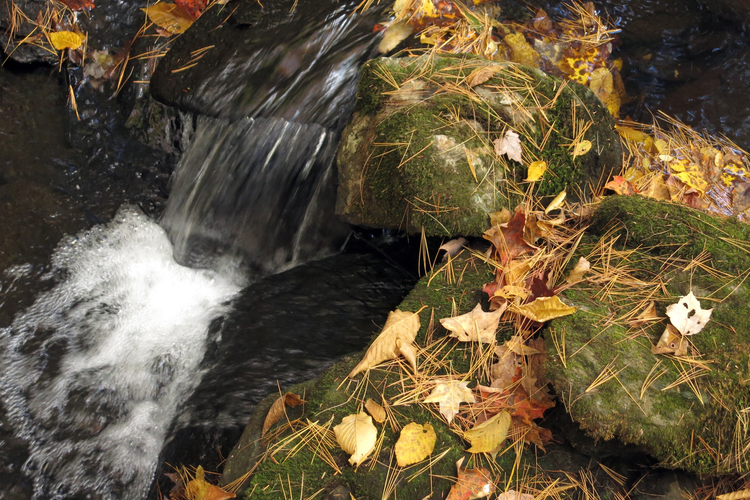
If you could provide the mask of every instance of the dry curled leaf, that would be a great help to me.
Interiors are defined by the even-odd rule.
[[[584,276],[590,269],[590,262],[586,259],[584,257],[580,257],[578,262],[572,270],[566,280],[566,283],[571,284],[582,280]]]
[[[381,363],[402,356],[406,358],[415,373],[417,372],[416,359],[416,350],[413,344],[420,327],[419,313],[397,310],[390,313],[381,333],[373,342],[358,365],[349,373],[348,377],[352,377],[363,371],[368,370]]]
[[[443,244],[439,248],[439,250],[444,250],[445,252],[444,260],[449,256],[453,257],[460,252],[464,245],[468,245],[468,240],[462,237],[460,237],[451,240]]]
[[[412,25],[404,21],[395,21],[388,25],[378,46],[378,51],[382,54],[389,52],[395,48],[404,40],[410,36],[415,31]]]
[[[459,316],[440,319],[440,323],[450,332],[449,336],[457,338],[460,342],[468,342],[493,343],[496,341],[495,335],[500,319],[506,308],[505,304],[495,311],[489,312],[484,312],[479,302],[472,311]]]
[[[530,303],[513,307],[512,311],[520,314],[534,321],[541,323],[557,318],[576,313],[576,308],[565,304],[556,295],[549,297],[539,297]]]
[[[511,489],[504,492],[497,496],[496,500],[535,500],[535,496],[527,493],[520,493],[515,490]]]
[[[348,415],[342,419],[342,422],[333,429],[338,443],[345,452],[350,454],[349,463],[356,466],[363,462],[370,454],[374,449],[377,439],[377,429],[372,422],[372,418],[364,412],[359,412],[361,413]]]
[[[276,423],[280,420],[285,413],[285,407],[288,406],[293,408],[305,403],[299,396],[293,393],[288,392],[276,399],[267,413],[262,430],[262,436]]]
[[[656,346],[652,346],[652,354],[673,354],[676,356],[686,356],[688,352],[688,343],[686,338],[672,325],[668,324],[660,338]]]
[[[423,426],[413,422],[405,426],[401,431],[400,436],[395,445],[394,449],[397,461],[399,467],[405,467],[420,462],[429,456],[433,451],[436,441],[436,434],[431,424],[425,423]]]
[[[237,497],[234,493],[229,493],[218,487],[205,481],[205,473],[203,468],[199,465],[196,470],[195,478],[187,483],[185,487],[185,497],[192,500],[226,500]]]
[[[470,87],[474,87],[483,83],[484,83],[494,76],[494,74],[503,69],[503,67],[498,65],[491,65],[477,68],[472,71],[466,79],[466,84]]]
[[[629,326],[634,327],[640,326],[642,324],[658,319],[658,315],[656,311],[655,302],[653,301],[649,301],[644,308],[642,312],[638,314],[639,315],[629,321]]]
[[[739,500],[750,499],[750,489],[744,489],[733,492],[724,494],[716,496],[716,500]]]
[[[545,209],[545,214],[550,214],[548,213],[559,208],[563,205],[566,197],[566,191],[560,191]]]
[[[672,323],[682,335],[693,335],[699,333],[704,327],[709,320],[713,309],[706,310],[702,309],[700,303],[691,291],[687,296],[682,296],[678,302],[667,307],[666,313]]]
[[[463,382],[451,380],[438,380],[432,392],[424,401],[426,403],[439,403],[439,411],[446,419],[450,423],[458,411],[461,402],[470,403],[475,402],[475,398],[472,392],[468,387],[468,382]]]
[[[496,139],[493,141],[495,153],[499,156],[506,155],[509,159],[514,160],[520,163],[523,163],[522,156],[522,148],[519,135],[512,130],[507,130],[505,134],[502,138]]]
[[[507,436],[511,423],[511,415],[506,411],[501,411],[500,413],[464,432],[464,439],[470,442],[471,446],[467,451],[471,453],[494,453],[499,452]]]
[[[380,405],[370,398],[368,398],[365,403],[365,408],[375,421],[379,423],[383,423],[386,419],[386,412],[384,408]]]
[[[484,468],[466,469],[461,466],[464,460],[462,457],[456,464],[458,471],[458,480],[451,488],[446,500],[469,500],[487,497],[494,493],[495,487],[490,471]]]
[[[592,149],[592,142],[588,140],[583,140],[576,143],[576,144],[572,153],[573,157],[581,156],[585,154]]]

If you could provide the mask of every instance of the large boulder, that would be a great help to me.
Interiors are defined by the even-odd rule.
[[[606,199],[597,209],[589,231],[580,244],[579,253],[588,256],[595,271],[593,276],[563,292],[569,303],[579,308],[576,314],[552,321],[544,335],[550,349],[558,354],[550,357],[547,374],[571,417],[593,437],[605,440],[613,438],[640,446],[667,466],[683,468],[701,474],[746,473],[750,468],[746,455],[750,439],[747,409],[750,398],[750,326],[747,313],[750,291],[745,279],[750,271],[750,226],[735,221],[717,218],[685,207],[636,197],[614,197]],[[666,307],[692,291],[705,309],[714,308],[710,319],[703,331],[688,338],[692,345],[685,356],[652,353],[652,344],[656,344],[666,327]],[[654,301],[659,320],[634,321],[650,301]]]
[[[357,110],[344,131],[338,154],[339,184],[337,211],[347,222],[362,226],[405,229],[410,232],[424,231],[429,235],[480,235],[487,227],[487,213],[515,205],[529,186],[523,183],[530,163],[538,160],[547,162],[548,170],[535,186],[538,196],[553,196],[565,189],[571,197],[586,196],[589,184],[596,184],[621,167],[621,148],[610,115],[595,95],[585,87],[548,76],[538,70],[511,63],[499,63],[473,57],[422,57],[415,58],[380,58],[364,64],[358,92]],[[493,142],[502,139],[509,130],[518,132],[523,149],[523,163],[495,154]],[[589,141],[593,147],[585,153],[574,156],[576,145]]]

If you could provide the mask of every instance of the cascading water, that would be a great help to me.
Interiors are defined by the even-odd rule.
[[[0,331],[0,393],[13,434],[28,445],[23,471],[33,484],[33,498],[64,498],[143,499],[149,491],[164,441],[182,405],[200,383],[210,324],[231,309],[230,303],[243,284],[332,251],[341,241],[345,230],[333,219],[333,160],[338,136],[352,105],[358,65],[373,45],[367,25],[350,16],[353,4],[335,5],[322,23],[296,32],[297,50],[237,54],[229,64],[233,89],[226,87],[227,80],[217,78],[217,118],[199,118],[194,140],[175,173],[173,188],[161,226],[132,207],[123,206],[112,221],[61,241],[52,257],[52,271],[43,279],[54,284],[27,309],[16,315],[11,326]],[[261,88],[246,89],[240,67],[253,71],[270,57],[277,69]],[[3,278],[3,293],[25,268],[10,270]],[[237,97],[248,102],[238,116]],[[285,11],[285,22],[299,21]],[[209,95],[212,89],[203,89],[195,95]]]

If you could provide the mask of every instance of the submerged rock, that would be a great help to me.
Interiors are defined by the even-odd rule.
[[[487,213],[515,205],[528,184],[523,184],[529,164],[538,160],[546,161],[549,169],[535,185],[538,196],[554,196],[566,188],[574,198],[588,194],[588,186],[608,177],[621,166],[621,146],[606,108],[588,88],[548,76],[538,70],[509,63],[499,63],[472,57],[423,57],[416,58],[382,58],[365,63],[359,87],[357,110],[344,131],[338,154],[339,180],[337,211],[347,222],[362,226],[405,229],[415,233],[424,228],[428,235],[480,235],[487,227]],[[496,155],[494,141],[500,142],[509,129],[519,133],[523,151],[523,163]],[[590,143],[591,149],[578,155],[574,155],[576,145]]]
[[[719,219],[682,206],[635,197],[614,197],[606,199],[597,209],[591,227],[581,243],[578,254],[586,256],[608,279],[587,279],[564,292],[570,304],[578,308],[577,314],[552,321],[544,334],[550,353],[547,374],[571,417],[594,438],[606,440],[617,438],[622,442],[636,444],[669,467],[684,469],[702,474],[744,473],[750,469],[746,454],[750,436],[746,410],[750,396],[750,327],[747,316],[750,290],[744,280],[750,270],[750,227],[733,220]],[[666,326],[665,308],[692,291],[698,297],[704,309],[713,308],[711,319],[700,333],[690,336],[689,356],[653,354],[650,346],[657,343]],[[653,300],[659,318],[639,323],[634,319]]]

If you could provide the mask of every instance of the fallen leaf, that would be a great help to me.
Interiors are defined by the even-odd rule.
[[[716,496],[716,500],[741,500],[750,499],[750,489],[744,489],[733,492],[724,494]]]
[[[622,137],[628,141],[636,144],[645,142],[650,136],[644,132],[636,130],[630,127],[615,125],[615,128]]]
[[[613,176],[613,180],[609,182],[605,185],[605,189],[611,190],[620,195],[632,196],[638,193],[633,184],[628,181],[622,176]]]
[[[491,226],[498,226],[509,222],[513,216],[512,212],[506,208],[502,208],[502,210],[488,214],[490,217],[490,222]]]
[[[404,40],[414,32],[414,29],[412,25],[405,21],[395,21],[388,25],[378,46],[378,51],[382,54],[389,52],[395,48]]]
[[[656,345],[657,346],[652,346],[652,354],[673,354],[677,356],[686,356],[688,352],[688,343],[685,337],[672,325],[668,324]]]
[[[377,429],[372,422],[372,418],[364,412],[359,412],[361,413],[348,415],[342,419],[342,422],[333,429],[338,443],[345,452],[351,455],[349,459],[350,464],[357,466],[365,460],[374,449],[377,439]]]
[[[470,403],[476,402],[473,392],[468,387],[468,382],[463,382],[451,380],[438,380],[430,395],[424,401],[424,403],[439,403],[439,411],[446,419],[450,423],[458,411],[461,402]]]
[[[523,163],[522,156],[522,148],[519,135],[512,130],[507,130],[503,138],[493,140],[495,152],[498,156],[506,155],[509,159],[514,160],[520,163]]]
[[[539,297],[530,303],[519,306],[513,306],[512,311],[520,314],[534,321],[541,323],[557,318],[576,313],[576,308],[567,305],[562,302],[557,295],[550,297]]]
[[[348,374],[350,378],[363,371],[368,370],[381,363],[402,356],[406,358],[415,373],[417,372],[416,359],[416,351],[413,344],[420,327],[419,314],[397,309],[390,313],[381,333],[373,342],[358,365]]]
[[[533,182],[539,180],[547,170],[547,163],[542,160],[538,161],[535,161],[530,164],[528,168],[527,174],[527,178],[523,180],[529,182]]]
[[[365,408],[375,421],[379,423],[383,423],[386,419],[386,412],[384,408],[380,405],[370,398],[368,398],[365,403]]]
[[[490,370],[490,374],[492,378],[491,387],[503,390],[511,386],[516,383],[521,373],[522,363],[522,357],[510,349],[504,344],[495,348],[495,354],[498,358],[497,362],[491,365]]]
[[[526,342],[522,336],[518,335],[513,335],[503,344],[507,349],[516,354],[522,356],[531,356],[535,354],[539,354],[540,351],[535,348],[526,345]]]
[[[400,436],[395,445],[394,449],[399,467],[405,467],[420,462],[429,456],[433,451],[436,441],[436,434],[431,424],[425,423],[423,426],[413,422],[405,426],[401,431]]]
[[[550,203],[545,210],[545,214],[550,214],[548,213],[552,211],[561,207],[566,197],[566,191],[561,191]]]
[[[523,254],[528,252],[532,252],[538,250],[526,242],[523,237],[526,219],[525,211],[518,209],[511,220],[507,223],[507,227],[498,226],[494,226],[485,232],[483,237],[492,243],[501,263],[506,264],[510,261]]]
[[[661,174],[660,174],[653,177],[648,183],[642,193],[646,197],[658,200],[669,200],[671,197],[670,191]]]
[[[699,333],[704,327],[709,320],[713,309],[702,310],[700,303],[691,291],[687,296],[682,296],[678,302],[667,307],[666,313],[672,323],[682,335],[693,335]]]
[[[280,420],[285,413],[285,406],[296,407],[303,404],[304,402],[299,396],[290,392],[288,392],[281,396],[273,403],[266,416],[262,430],[262,436],[276,423]]]
[[[470,87],[474,87],[483,83],[484,83],[494,76],[494,74],[503,69],[503,67],[498,65],[491,65],[477,68],[472,71],[466,79],[466,84]]]
[[[635,327],[653,320],[658,319],[658,316],[656,312],[655,301],[650,301],[645,307],[641,313],[639,313],[636,317],[629,321],[629,326]]]
[[[573,158],[584,155],[591,150],[592,146],[592,142],[588,140],[583,140],[576,143],[572,154]]]
[[[68,7],[71,11],[75,11],[88,10],[94,8],[94,2],[91,0],[61,0],[61,2]]]
[[[193,19],[197,19],[205,8],[208,0],[174,0],[175,4],[185,10]]]
[[[186,11],[175,4],[163,2],[160,2],[149,7],[141,9],[153,23],[171,34],[178,34],[182,33],[194,23],[194,18]]]
[[[527,493],[520,493],[515,490],[511,489],[499,494],[496,498],[496,500],[534,500],[535,496]]]
[[[499,451],[507,437],[511,422],[511,415],[506,411],[502,411],[485,421],[464,432],[464,438],[472,445],[467,451],[471,453],[495,453]]]
[[[580,257],[578,262],[572,270],[566,280],[566,283],[571,284],[582,280],[584,276],[590,269],[590,262],[586,259],[584,257]]]
[[[49,40],[53,47],[57,50],[69,49],[74,50],[80,48],[83,42],[83,37],[77,33],[69,31],[58,31],[48,33]]]
[[[205,481],[205,470],[199,465],[196,470],[195,478],[187,483],[185,487],[185,497],[194,500],[226,500],[237,497],[234,493],[227,492],[216,486]]]
[[[459,316],[440,319],[440,323],[450,332],[450,336],[456,338],[462,342],[467,342],[494,343],[496,340],[495,334],[501,317],[505,310],[504,306],[492,312],[484,312],[479,302],[471,312]]]
[[[462,237],[453,239],[441,245],[438,250],[443,250],[447,253],[444,255],[453,257],[461,251],[464,245],[468,244],[468,240]]]
[[[468,500],[487,497],[491,495],[495,490],[495,486],[490,471],[484,468],[466,469],[461,466],[464,460],[462,457],[456,464],[458,472],[458,480],[451,488],[446,500]]]

